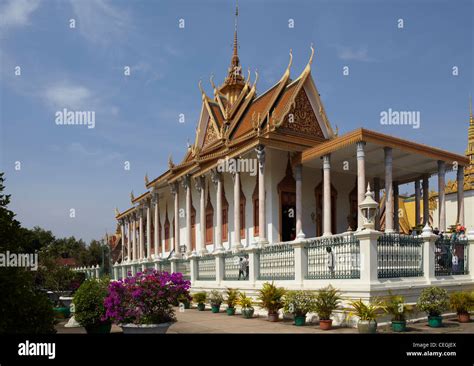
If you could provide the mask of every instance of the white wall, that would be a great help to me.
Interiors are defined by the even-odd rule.
[[[467,230],[474,230],[474,190],[464,191],[464,217],[465,225]],[[451,225],[457,224],[457,193],[451,193],[446,195],[446,223],[447,229]],[[433,213],[433,227],[439,227],[439,222],[438,218],[439,212],[438,206]]]

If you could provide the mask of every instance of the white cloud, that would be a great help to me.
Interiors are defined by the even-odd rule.
[[[67,151],[72,154],[78,157],[86,159],[90,161],[94,161],[97,166],[103,166],[108,164],[122,157],[122,154],[117,152],[111,151],[106,151],[100,148],[95,150],[93,149],[87,148],[82,144],[78,142],[73,142],[67,146]]]
[[[357,48],[353,47],[338,46],[338,57],[342,60],[349,60],[365,62],[369,62],[376,61],[371,57],[369,56],[368,51],[368,47],[366,46],[361,47]]]
[[[0,28],[3,29],[11,27],[20,26],[24,26],[29,24],[30,16],[37,8],[39,5],[39,0],[10,0],[4,5],[0,8]]]
[[[107,0],[70,0],[77,22],[76,26],[80,33],[91,42],[104,44],[112,40],[116,40],[122,38],[126,38],[130,27],[130,20],[127,12],[114,6]]]
[[[44,92],[44,97],[47,103],[54,109],[63,108],[76,109],[74,110],[90,108],[93,100],[93,94],[89,89],[83,86],[64,83],[48,86]]]

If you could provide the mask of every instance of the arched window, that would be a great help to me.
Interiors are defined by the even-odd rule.
[[[206,207],[205,218],[206,241],[206,245],[215,243],[214,242],[213,231],[213,221],[214,211],[213,207],[211,203],[209,190],[208,189],[208,194]]]
[[[228,241],[228,230],[229,232],[228,225],[228,212],[229,206],[228,202],[226,198],[224,184],[222,184],[222,242]]]
[[[258,236],[259,234],[259,201],[258,184],[259,180],[257,174],[255,187],[252,195],[253,207],[253,233],[254,237]]]
[[[246,202],[246,198],[242,190],[242,184],[240,184],[240,207],[239,211],[240,215],[240,236],[243,240],[246,236],[245,214]]]

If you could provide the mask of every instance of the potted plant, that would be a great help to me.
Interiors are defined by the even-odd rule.
[[[413,307],[405,304],[405,298],[400,295],[393,295],[389,290],[389,298],[385,299],[383,303],[385,311],[392,316],[391,323],[392,330],[395,332],[406,332],[406,314],[413,310]]]
[[[359,333],[376,333],[377,329],[377,323],[376,319],[380,312],[384,309],[379,299],[373,299],[371,303],[365,304],[360,298],[359,300],[351,301],[350,303],[352,310],[348,316],[356,315],[359,319],[357,325]]]
[[[235,306],[237,302],[238,295],[238,291],[234,289],[230,288],[227,288],[226,293],[226,300],[225,300],[227,305],[226,314],[230,316],[235,314]]]
[[[173,305],[179,296],[189,291],[190,281],[184,280],[181,273],[175,273],[159,272],[155,270],[146,270],[137,274],[118,281],[114,281],[109,284],[108,295],[104,301],[106,313],[104,318],[108,318],[122,327],[124,333],[128,334],[137,333],[165,333],[171,324],[176,320]]]
[[[332,319],[330,318],[333,311],[339,308],[340,301],[341,299],[340,294],[341,293],[330,285],[326,287],[319,290],[315,300],[314,307],[315,312],[319,315],[319,323],[320,329],[325,330],[330,330],[332,327]]]
[[[198,292],[193,295],[193,301],[197,303],[197,309],[200,311],[204,311],[205,309],[205,304],[207,296],[207,293],[205,292]]]
[[[211,311],[214,313],[218,313],[221,305],[224,300],[222,294],[217,290],[212,290],[209,296],[209,300],[211,307]]]
[[[252,306],[253,303],[251,298],[247,296],[245,292],[240,292],[237,300],[237,304],[242,307],[241,308],[241,312],[244,317],[244,318],[248,319],[252,318],[254,313],[254,309]]]
[[[278,321],[278,314],[279,310],[284,306],[283,298],[286,292],[285,288],[277,287],[272,283],[267,282],[263,284],[261,291],[259,290],[258,300],[260,301],[262,307],[268,310],[268,320],[274,322]]]
[[[104,278],[100,280],[94,279],[89,279],[82,283],[82,284],[75,293],[73,300],[73,302],[75,309],[74,317],[77,322],[86,329],[88,334],[105,334],[110,333],[112,323],[106,316],[106,311],[104,305],[104,300],[107,296],[108,292],[108,278]]]
[[[450,297],[450,305],[452,309],[456,311],[458,318],[459,323],[466,323],[470,322],[470,316],[469,311],[473,309],[474,305],[474,297],[471,293],[465,292],[453,292]]]
[[[441,288],[432,286],[423,290],[417,302],[417,307],[428,314],[428,323],[430,327],[438,328],[442,326],[442,313],[448,309],[449,307],[448,295],[446,290]]]
[[[179,295],[178,299],[177,297],[178,305],[183,303],[184,309],[190,309],[190,306],[192,298],[189,293],[184,293],[180,295]]]
[[[285,293],[284,300],[284,308],[283,306],[284,313],[292,314],[294,318],[294,324],[297,326],[301,326],[305,325],[306,318],[306,314],[310,312],[314,311],[315,300],[315,296],[314,292],[305,290],[303,291],[289,291]]]

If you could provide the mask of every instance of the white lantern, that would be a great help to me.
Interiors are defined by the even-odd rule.
[[[367,191],[365,194],[365,199],[360,203],[359,207],[362,213],[363,217],[363,225],[365,229],[374,230],[375,226],[375,217],[377,213],[378,209],[378,203],[374,199],[374,192],[370,192],[370,183],[367,187]]]

